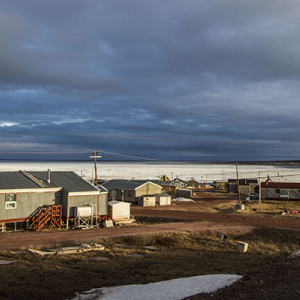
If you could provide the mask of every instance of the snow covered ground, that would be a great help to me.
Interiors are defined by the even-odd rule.
[[[197,276],[186,278],[181,278],[172,280],[153,283],[142,285],[132,285],[112,287],[107,287],[96,289],[79,294],[73,300],[127,300],[141,300],[139,299],[148,300],[178,300],[200,293],[207,293],[212,292],[229,285],[242,278],[242,276],[236,275],[207,275],[205,276]]]
[[[163,174],[169,176],[171,179],[177,176],[185,181],[193,178],[200,182],[204,182],[209,183],[215,180],[226,180],[230,178],[236,178],[236,168],[234,164],[219,164],[197,163],[159,163],[153,162],[149,163],[143,162],[104,162],[99,159],[97,164],[98,174],[98,178],[106,180],[119,178],[130,179],[148,179],[152,180],[160,178]],[[78,162],[74,161],[64,162],[49,162],[31,161],[0,161],[0,171],[16,171],[20,170],[35,171],[44,171],[50,169],[54,171],[73,171],[89,180],[94,176],[94,163],[92,160],[89,162]],[[258,178],[260,170],[261,172],[262,180],[266,180],[268,174],[274,181],[295,182],[300,182],[300,168],[296,167],[285,167],[254,165],[239,165],[239,178]]]

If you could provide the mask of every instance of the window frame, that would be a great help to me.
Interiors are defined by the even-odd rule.
[[[16,209],[17,207],[17,194],[15,193],[8,193],[6,194],[5,195],[5,209]],[[10,196],[13,195],[14,200],[8,200],[8,196]]]

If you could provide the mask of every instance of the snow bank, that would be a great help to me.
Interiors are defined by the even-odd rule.
[[[127,300],[154,300],[152,299],[161,300],[179,300],[189,296],[204,292],[207,293],[213,292],[219,289],[229,285],[242,278],[242,276],[236,275],[207,275],[205,276],[198,276],[186,278],[183,278],[142,285],[132,285],[93,289],[78,295],[72,300],[120,300],[118,299]]]
[[[177,197],[179,198],[175,198],[171,200],[174,201],[179,201],[190,202],[194,202],[194,200],[187,198]]]

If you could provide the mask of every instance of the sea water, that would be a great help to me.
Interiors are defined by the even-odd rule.
[[[141,179],[158,180],[162,175],[166,175],[171,179],[178,177],[183,180],[189,180],[193,178],[199,182],[207,183],[211,183],[215,180],[237,179],[236,165],[232,163],[221,164],[217,163],[174,162],[122,162],[116,161],[112,162],[97,160],[97,175],[98,179],[106,180],[115,179]],[[93,160],[89,161],[22,161],[0,160],[0,171],[17,171],[21,170],[32,171],[46,171],[49,169],[53,171],[73,171],[87,180],[91,180],[95,175],[95,166]],[[258,179],[260,172],[262,181],[266,180],[268,177],[274,181],[291,182],[300,182],[300,167],[294,167],[278,165],[246,165],[240,164],[238,167],[238,174],[239,178]]]

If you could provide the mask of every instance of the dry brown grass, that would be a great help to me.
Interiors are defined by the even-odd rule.
[[[250,203],[245,203],[245,210],[237,210],[236,207],[237,202],[235,201],[210,207],[198,207],[186,208],[178,206],[171,207],[170,209],[174,210],[195,211],[201,212],[222,213],[240,215],[253,215],[267,217],[293,218],[298,218],[300,219],[300,202],[294,201],[263,201],[260,205],[256,199]],[[294,215],[290,214],[291,210],[296,210],[298,213]],[[282,214],[285,210],[289,213],[283,216]]]
[[[74,292],[82,292],[96,287],[113,286],[129,284],[141,284],[182,277],[210,274],[244,274],[249,271],[259,268],[263,265],[283,260],[290,254],[299,250],[300,232],[295,231],[268,229],[257,229],[245,235],[228,235],[226,239],[219,239],[216,232],[210,231],[169,233],[150,235],[140,235],[110,239],[95,240],[95,242],[105,245],[105,251],[94,251],[76,254],[43,256],[27,253],[15,255],[8,251],[0,252],[0,260],[9,259],[16,260],[16,264],[0,266],[0,276],[5,279],[0,282],[0,289],[1,299],[69,299],[75,296]],[[237,252],[236,247],[236,241],[249,242],[249,250],[245,253]],[[141,246],[156,246],[160,251],[143,250]],[[130,254],[141,254],[142,258],[129,257]],[[109,260],[96,260],[98,256],[107,257]]]

